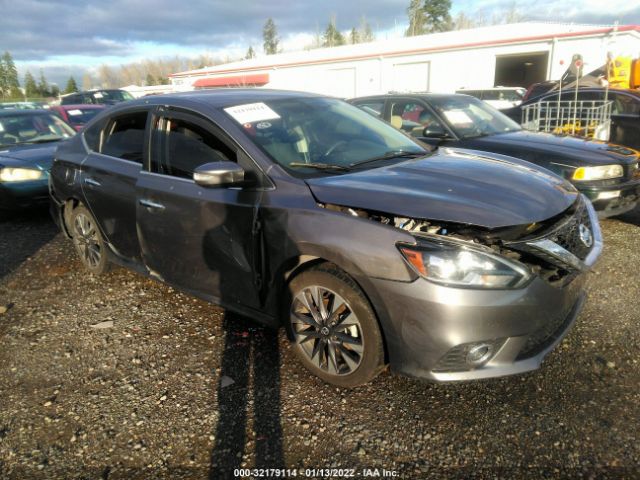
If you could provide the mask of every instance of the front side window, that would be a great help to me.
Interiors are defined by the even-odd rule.
[[[142,111],[119,116],[112,120],[107,127],[102,144],[101,154],[110,156],[139,163],[143,163],[145,129],[148,115],[146,111]]]
[[[475,98],[459,96],[432,97],[429,102],[449,124],[454,132],[461,138],[469,138],[521,130],[521,128],[517,123],[486,103]]]
[[[192,179],[194,171],[200,166],[208,163],[226,161],[236,161],[236,157],[233,151],[215,135],[201,124],[177,118],[164,117],[157,119],[153,130],[151,171],[162,174],[188,179]]]
[[[30,144],[52,142],[72,137],[76,132],[56,115],[48,114],[21,114],[0,116],[0,147],[22,144]]]
[[[414,101],[400,101],[392,103],[392,112],[401,119],[400,128],[413,136],[418,137],[423,136],[424,130],[427,127],[432,130],[444,133],[445,131],[443,126],[433,113],[425,106]]]
[[[334,174],[344,171],[355,163],[396,152],[426,154],[423,148],[405,135],[361,109],[338,99],[313,97],[309,98],[287,98],[227,107],[223,110],[242,127],[247,136],[271,158],[295,176],[312,176]],[[323,164],[331,166],[332,170],[321,170]],[[367,163],[367,167],[376,165]]]

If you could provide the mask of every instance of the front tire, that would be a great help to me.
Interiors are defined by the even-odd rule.
[[[70,219],[70,230],[75,248],[82,264],[88,271],[95,275],[99,275],[104,273],[109,270],[110,265],[107,259],[106,249],[106,245],[103,238],[96,221],[93,216],[85,206],[79,205],[72,211]]]
[[[382,338],[376,317],[370,304],[357,284],[344,272],[332,265],[325,264],[303,272],[294,278],[290,285],[290,299],[288,304],[286,325],[295,353],[308,370],[328,383],[348,388],[367,383],[377,376],[384,366],[384,352]]]

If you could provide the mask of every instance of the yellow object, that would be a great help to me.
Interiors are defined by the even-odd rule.
[[[640,58],[639,58],[632,61],[630,80],[630,89],[640,89]]]
[[[626,57],[618,56],[609,61],[607,67],[607,75],[610,87],[625,89],[629,89],[630,87],[632,64],[633,62],[631,57]]]

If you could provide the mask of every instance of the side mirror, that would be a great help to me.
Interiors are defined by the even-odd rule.
[[[193,174],[194,181],[199,185],[209,187],[234,185],[244,182],[245,172],[237,163],[228,161],[222,161],[203,164],[196,168]]]
[[[445,130],[441,127],[432,125],[433,126],[428,126],[423,129],[422,134],[423,137],[437,139],[445,139],[449,137]]]

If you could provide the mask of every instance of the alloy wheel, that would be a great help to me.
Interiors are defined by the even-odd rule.
[[[297,345],[305,355],[315,366],[332,375],[347,375],[353,373],[361,363],[364,350],[364,343],[361,325],[357,317],[345,300],[334,291],[315,285],[303,288],[294,298],[291,309],[291,323],[294,337]]]
[[[81,212],[75,217],[74,224],[74,233],[73,240],[83,261],[92,268],[97,268],[102,258],[102,252],[100,238],[96,226],[91,218]]]

